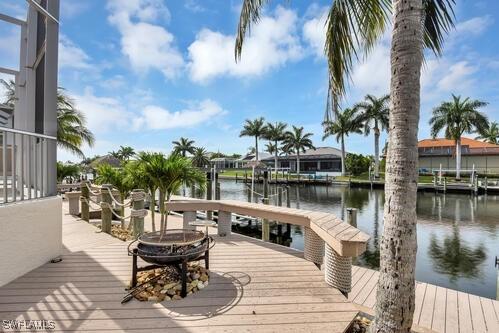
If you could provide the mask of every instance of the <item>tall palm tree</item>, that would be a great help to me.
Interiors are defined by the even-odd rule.
[[[63,89],[59,87],[57,98],[57,124],[58,122],[57,138],[59,147],[61,147],[78,156],[85,157],[81,149],[84,143],[91,147],[92,147],[95,141],[94,136],[90,130],[86,126],[86,118],[82,112],[76,108],[75,103],[68,95],[66,95]]]
[[[194,145],[195,141],[187,138],[182,137],[177,141],[171,141],[174,146],[174,152],[181,154],[185,158],[187,153],[188,153],[192,154],[194,150]]]
[[[65,92],[63,88],[59,87],[57,95],[57,121],[58,125],[57,136],[57,142],[58,146],[78,156],[83,158],[84,155],[81,149],[84,144],[86,144],[91,147],[93,146],[95,139],[93,134],[86,126],[86,117],[81,111],[77,109],[74,100],[69,97]],[[16,99],[15,94],[15,82],[12,80],[8,81],[0,80],[0,83],[4,86],[6,90],[4,103],[10,105],[14,105]]]
[[[366,136],[370,134],[371,128],[374,133],[374,175],[377,179],[379,176],[379,139],[382,130],[388,130],[389,116],[389,102],[390,98],[388,94],[378,98],[372,95],[368,94],[363,102],[358,103],[353,107],[362,112],[362,119],[364,123],[364,133]]]
[[[452,95],[452,101],[442,102],[441,105],[433,109],[433,115],[429,121],[431,128],[431,134],[434,139],[442,129],[445,129],[445,137],[455,141],[456,145],[456,180],[460,180],[461,164],[461,138],[464,133],[471,133],[475,132],[482,133],[487,129],[488,125],[487,117],[477,110],[487,105],[487,103],[479,100],[472,100],[469,98],[461,99],[461,96]]]
[[[484,140],[486,142],[494,144],[498,144],[499,142],[499,124],[496,122],[491,122],[488,127],[484,130],[480,134],[476,139]]]
[[[130,158],[135,155],[135,152],[133,148],[129,146],[120,146],[120,149],[118,150],[118,154],[120,158],[123,162],[125,162],[129,161]]]
[[[420,107],[420,81],[425,47],[430,49],[437,55],[441,54],[444,36],[453,26],[453,6],[456,0],[371,0],[367,1],[347,0],[333,0],[325,26],[326,30],[325,54],[328,62],[330,88],[336,97],[343,96],[354,65],[361,55],[370,53],[388,27],[392,27],[390,95],[391,99],[389,145],[385,182],[386,199],[384,213],[384,229],[380,247],[381,260],[373,328],[374,332],[408,332],[411,328],[414,309],[414,278],[415,254],[417,249],[416,232],[417,160],[417,137]],[[243,0],[235,47],[235,59],[240,59],[245,38],[251,24],[258,22],[264,6],[269,1],[257,0]]]
[[[199,147],[195,147],[193,152],[192,161],[193,165],[199,168],[203,168],[210,164],[210,161],[208,153],[205,148]]]
[[[362,133],[361,129],[362,125],[362,118],[358,116],[355,109],[346,108],[342,112],[338,111],[336,114],[336,118],[334,121],[326,122],[324,124],[324,133],[323,140],[332,135],[336,135],[336,141],[341,143],[341,165],[342,175],[344,176],[346,172],[345,163],[345,136],[347,136],[351,133]]]
[[[274,168],[277,173],[278,166],[278,154],[279,150],[278,143],[284,139],[284,134],[286,130],[287,124],[282,122],[277,122],[273,124],[269,122],[266,126],[266,131],[264,137],[272,143],[271,145],[267,145],[267,152],[274,155]],[[268,149],[271,146],[275,147],[274,148],[271,153]]]
[[[240,137],[246,136],[255,137],[255,158],[257,163],[259,161],[258,142],[259,138],[266,133],[266,128],[263,117],[260,117],[253,120],[246,119],[244,124],[243,129],[240,133]]]
[[[277,154],[277,153],[279,149],[277,145],[271,142],[268,142],[265,146],[265,151],[268,153],[272,155]]]
[[[285,137],[283,142],[287,149],[292,149],[296,154],[296,161],[297,165],[296,168],[296,172],[299,178],[300,172],[300,153],[304,152],[308,149],[315,149],[315,148],[310,137],[314,134],[310,133],[303,133],[305,128],[301,127],[297,127],[293,125],[292,127],[292,131],[285,131]]]

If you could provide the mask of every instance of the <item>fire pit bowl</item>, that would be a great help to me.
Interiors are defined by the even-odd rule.
[[[183,261],[193,261],[203,256],[208,248],[209,244],[209,238],[201,231],[185,229],[170,229],[165,232],[162,237],[160,231],[153,232],[144,234],[139,237],[137,241],[137,254],[140,258],[149,263],[159,265],[168,265],[182,262]]]

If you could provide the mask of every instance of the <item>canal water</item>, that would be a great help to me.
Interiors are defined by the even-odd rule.
[[[496,299],[497,295],[498,272],[494,266],[495,257],[499,255],[499,196],[492,195],[476,197],[462,194],[448,194],[418,193],[417,211],[418,217],[417,233],[418,237],[418,248],[416,268],[416,279],[425,282],[490,298]],[[374,269],[379,268],[379,253],[378,246],[383,228],[383,216],[384,194],[383,190],[370,190],[337,185],[330,186],[316,185],[290,186],[291,207],[334,213],[338,217],[346,219],[346,208],[358,208],[357,227],[371,236],[366,253],[356,259],[356,264]],[[300,226],[271,224],[270,241],[303,250],[303,230]],[[232,180],[221,180],[221,198],[248,201],[248,190],[246,185]],[[261,223],[255,222],[249,224],[244,222],[233,226],[233,231],[261,239]],[[255,184],[255,192],[263,193],[262,184]],[[272,194],[277,190],[271,184]],[[261,197],[254,194],[254,201]],[[271,198],[276,201],[277,196]]]

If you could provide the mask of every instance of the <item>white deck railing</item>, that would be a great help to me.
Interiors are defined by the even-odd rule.
[[[0,127],[0,205],[13,202],[40,198],[45,197],[50,193],[48,181],[54,178],[49,174],[55,172],[55,162],[47,160],[53,155],[48,153],[49,146],[56,145],[57,138],[51,136],[8,128]]]

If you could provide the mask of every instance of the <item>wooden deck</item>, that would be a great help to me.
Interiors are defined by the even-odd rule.
[[[424,331],[429,330],[442,333],[468,333],[487,332],[494,333],[499,332],[499,301],[457,291],[417,281],[416,288],[416,303],[413,323],[418,331]],[[372,315],[376,294],[376,286],[379,276],[379,272],[370,269],[354,266],[352,273],[352,291],[349,295],[348,299],[358,305],[360,310]]]
[[[209,287],[180,301],[157,303],[132,301],[124,305],[119,304],[131,275],[131,258],[126,255],[126,243],[101,233],[96,233],[97,228],[64,213],[63,233],[64,253],[62,262],[46,264],[0,288],[0,320],[55,320],[55,331],[130,331],[207,332],[239,332],[243,331],[274,332],[344,332],[358,312],[357,308],[336,290],[326,285],[322,273],[311,263],[303,259],[301,252],[238,235],[217,239],[217,244],[210,253],[211,274]],[[170,227],[181,226],[181,218],[171,218]]]

